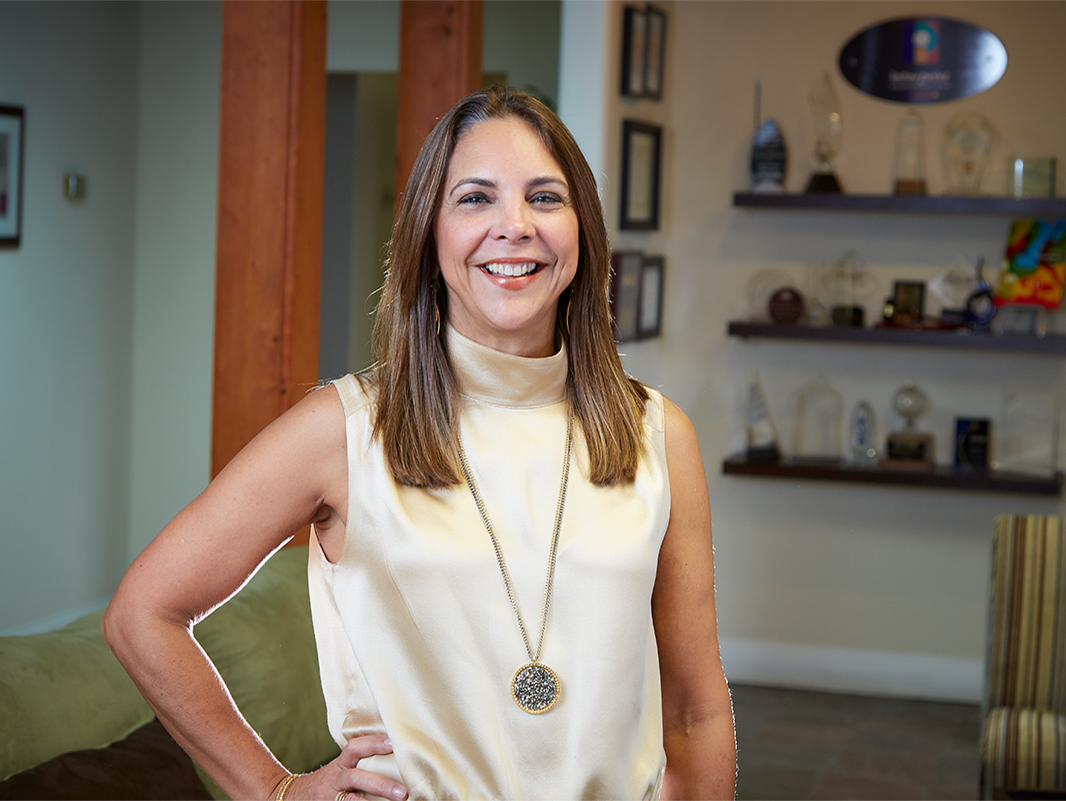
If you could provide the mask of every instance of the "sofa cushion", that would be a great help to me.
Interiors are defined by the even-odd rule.
[[[124,739],[105,748],[76,751],[61,755],[16,775],[0,783],[0,799],[56,799],[61,801],[92,799],[185,799],[189,801],[209,801],[212,797],[198,777],[192,761],[176,743],[158,720],[153,720]]]
[[[0,780],[64,753],[109,745],[152,720],[154,715],[127,674],[111,653],[101,634],[102,610],[85,616],[58,630],[29,636],[0,638]]]

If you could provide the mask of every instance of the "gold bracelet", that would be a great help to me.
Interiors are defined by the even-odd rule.
[[[285,794],[289,787],[299,774],[289,774],[281,783],[274,798],[274,801],[284,801]]]

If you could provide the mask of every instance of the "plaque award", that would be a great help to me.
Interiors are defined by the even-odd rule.
[[[979,469],[988,469],[990,461],[990,421],[985,419],[956,418],[956,433],[955,466],[959,467]]]
[[[991,124],[984,115],[974,111],[958,113],[950,119],[945,131],[944,151],[950,184],[949,192],[953,194],[966,195],[974,195],[978,194],[984,172],[995,137]]]
[[[753,373],[749,381],[746,427],[746,456],[749,461],[765,462],[770,461],[777,462],[780,458],[780,451],[778,446],[776,430],[769,412],[757,373]]]
[[[893,408],[905,421],[904,430],[889,434],[886,439],[886,456],[881,465],[886,468],[917,470],[925,470],[932,469],[934,465],[934,442],[932,434],[919,432],[916,421],[927,413],[930,405],[928,396],[913,383],[909,382],[897,391],[893,403]]]
[[[924,128],[921,115],[917,110],[911,109],[900,124],[897,131],[895,162],[895,179],[894,190],[896,195],[927,195],[926,185]]]
[[[809,98],[815,125],[815,154],[816,170],[812,175],[806,189],[807,193],[841,193],[843,189],[834,171],[834,160],[840,148],[842,131],[840,105],[828,74],[824,74]]]

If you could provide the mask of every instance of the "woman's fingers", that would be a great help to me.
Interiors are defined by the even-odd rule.
[[[337,758],[315,772],[297,777],[285,795],[286,801],[300,799],[319,799],[323,801],[353,801],[368,797],[389,799],[399,801],[408,797],[404,786],[386,777],[358,767],[359,762],[367,757],[393,753],[392,744],[385,735],[367,735],[350,739]]]
[[[367,735],[350,738],[335,761],[338,765],[346,769],[355,768],[360,760],[370,756],[390,754],[393,750],[391,742],[386,735]]]

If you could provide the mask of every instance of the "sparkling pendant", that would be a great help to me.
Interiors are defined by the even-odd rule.
[[[541,714],[552,708],[557,701],[560,693],[560,683],[555,673],[545,665],[533,662],[518,669],[514,675],[511,686],[513,699],[520,708],[532,714]]]

